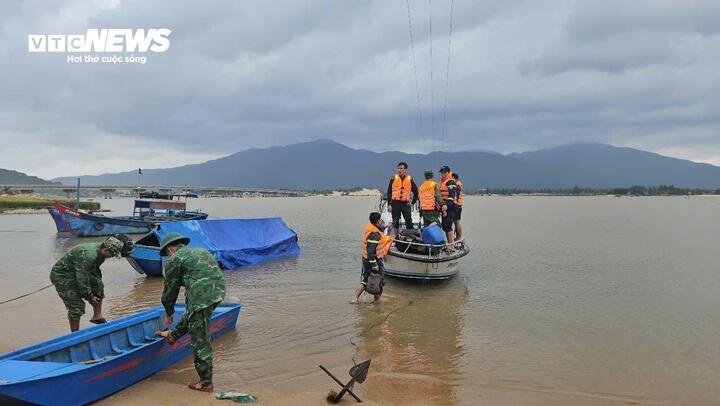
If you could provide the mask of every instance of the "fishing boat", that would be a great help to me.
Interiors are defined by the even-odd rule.
[[[71,232],[70,228],[67,225],[62,215],[56,207],[52,206],[48,207],[48,211],[56,227],[58,233],[67,233]]]
[[[457,275],[462,267],[462,259],[471,251],[463,239],[452,243],[434,244],[428,244],[409,237],[415,234],[410,230],[406,230],[404,221],[401,217],[400,224],[400,238],[395,238],[384,260],[384,274],[392,277],[422,280],[440,280],[449,279]],[[386,224],[392,224],[392,219],[386,208],[386,202],[381,200],[378,207],[383,219]],[[421,228],[419,213],[413,209],[412,220],[417,231]],[[386,235],[394,234],[394,230],[389,226],[385,231]]]
[[[158,307],[103,324],[59,337],[5,354],[0,357],[0,404],[78,405],[90,403],[119,391],[177,362],[191,353],[190,338],[187,334],[172,345],[155,336],[155,332],[164,329],[165,312],[162,306]],[[221,304],[212,313],[211,335],[213,339],[234,328],[241,308],[241,304]],[[179,321],[185,310],[185,305],[176,305],[174,321]]]
[[[198,220],[161,223],[148,233],[134,243],[134,247],[127,259],[133,268],[139,273],[151,276],[162,276],[163,260],[159,251],[160,243],[165,235],[171,232],[177,232],[190,238],[189,247],[201,247],[210,251],[223,269],[235,269],[273,259],[301,254],[297,234],[283,222],[280,217],[274,218],[240,219]]]
[[[56,202],[55,209],[62,220],[63,228],[79,237],[103,236],[121,233],[126,234],[139,234],[146,233],[159,223],[163,222],[189,220],[199,220],[207,218],[208,214],[200,211],[187,211],[185,202],[181,201],[143,200],[135,200],[132,215],[115,217],[104,216],[100,214],[82,211],[68,207]],[[51,215],[55,221],[59,233],[62,231],[57,219],[52,211]]]

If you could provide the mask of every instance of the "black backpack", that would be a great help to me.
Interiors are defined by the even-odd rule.
[[[367,282],[365,286],[365,291],[370,294],[378,294],[382,293],[382,285],[381,287],[382,278],[380,272],[371,271],[368,276]]]

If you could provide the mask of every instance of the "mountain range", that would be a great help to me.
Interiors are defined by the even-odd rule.
[[[653,186],[664,184],[692,188],[720,188],[720,167],[674,158],[636,149],[593,143],[573,144],[535,151],[505,155],[492,152],[433,152],[429,154],[412,154],[394,151],[381,153],[360,149],[354,149],[330,140],[318,140],[285,146],[246,150],[203,163],[158,169],[143,169],[139,178],[136,170],[126,172],[93,176],[81,176],[81,183],[88,185],[135,185],[139,180],[144,185],[211,186],[232,186],[253,188],[311,190],[346,189],[356,187],[368,187],[385,189],[397,163],[403,161],[409,163],[409,171],[420,184],[425,169],[436,171],[443,165],[448,165],[459,174],[467,190],[478,190],[484,188],[525,188],[529,189],[582,187],[603,188],[638,185]],[[53,179],[66,184],[75,184],[75,176]]]
[[[24,173],[12,170],[4,169],[0,169],[0,185],[30,185],[47,184],[51,184],[52,182],[42,179],[38,177],[28,175]]]

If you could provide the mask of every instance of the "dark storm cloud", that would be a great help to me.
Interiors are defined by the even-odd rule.
[[[442,136],[450,2],[433,1],[433,87],[430,83],[429,13],[426,1],[410,1],[423,121],[420,125],[408,31],[406,1],[390,1],[158,2],[132,1],[91,2],[17,2],[0,4],[0,76],[0,111],[1,167],[11,167],[48,177],[76,173],[116,171],[136,167],[168,166],[224,155],[241,149],[325,138],[373,150],[396,149],[417,152],[439,148],[515,151],[583,141],[607,142],[674,154],[681,157],[720,163],[719,122],[720,92],[720,6],[710,2],[607,2],[455,1],[446,129]],[[172,28],[170,50],[161,54],[148,54],[148,64],[115,66],[66,63],[64,54],[27,54],[28,33],[82,33],[89,28],[126,28]],[[41,159],[20,159],[19,150],[34,150]],[[434,98],[434,134],[430,134],[432,94]]]

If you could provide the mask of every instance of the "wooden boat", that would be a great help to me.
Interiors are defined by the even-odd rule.
[[[93,402],[125,388],[175,363],[191,353],[190,338],[188,334],[171,345],[154,336],[155,332],[164,328],[165,312],[162,306],[158,307],[100,325],[82,330],[21,349],[0,356],[0,404],[78,405]],[[241,308],[241,304],[222,304],[212,312],[211,334],[214,338],[234,328]],[[175,307],[175,323],[179,321],[185,310],[184,304]]]
[[[186,202],[176,201],[165,201],[135,200],[132,216],[111,217],[86,212],[70,208],[56,202],[55,207],[61,217],[66,228],[70,230],[74,235],[79,237],[112,235],[120,233],[125,234],[139,234],[146,233],[157,224],[161,222],[191,220],[199,220],[207,218],[208,214],[198,211],[186,211]],[[59,225],[57,231],[61,231]]]
[[[151,276],[162,276],[163,260],[159,252],[160,243],[165,235],[171,232],[178,232],[190,238],[190,247],[201,247],[211,251],[222,269],[235,269],[273,259],[296,255],[300,253],[297,234],[285,224],[280,217],[275,218],[203,220],[162,223],[134,243],[134,247],[127,259],[133,268],[139,273]]]
[[[48,211],[55,224],[56,228],[59,233],[67,233],[71,232],[66,223],[62,215],[56,207],[52,206],[53,207],[48,207]]]

